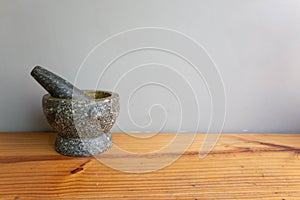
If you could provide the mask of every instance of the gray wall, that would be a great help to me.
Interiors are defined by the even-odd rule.
[[[181,35],[185,34],[202,45],[216,65],[223,80],[227,99],[224,132],[300,132],[300,23],[300,2],[296,0],[229,0],[189,1],[159,0],[155,1],[137,0],[133,1],[69,0],[0,0],[0,92],[0,131],[38,131],[51,130],[44,118],[41,108],[41,97],[45,92],[29,75],[30,71],[35,65],[39,64],[61,75],[81,88],[115,90],[121,94],[121,113],[114,130],[135,131],[152,131],[173,132],[206,131],[212,114],[210,97],[205,84],[205,78],[199,78],[192,67],[177,56],[155,49],[144,49],[125,55],[111,65],[102,77],[101,75],[108,60],[120,54],[121,50],[128,50],[138,42],[140,46],[159,45],[165,43],[170,49],[182,46],[183,51],[191,57],[199,55],[201,59],[196,65],[200,71],[212,68],[212,80],[216,74],[204,50],[190,44]],[[144,31],[131,31],[129,35],[121,34],[103,44],[90,57],[86,56],[96,45],[113,35],[136,27],[161,27],[161,31],[151,33],[152,29]],[[135,67],[147,63],[151,63],[139,69]],[[224,99],[214,96],[222,103]],[[198,113],[201,118],[197,122]]]

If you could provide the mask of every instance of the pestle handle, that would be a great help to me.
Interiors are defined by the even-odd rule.
[[[35,66],[31,72],[31,74],[39,84],[47,90],[52,97],[66,99],[91,99],[93,98],[86,94],[82,91],[74,86],[69,82],[55,74],[51,72],[40,66]]]

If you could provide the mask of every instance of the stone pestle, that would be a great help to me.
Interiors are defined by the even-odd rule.
[[[89,100],[93,98],[79,89],[74,86],[69,82],[55,74],[51,72],[40,66],[35,66],[31,72],[31,74],[34,78],[43,88],[47,90],[52,97],[64,99],[76,99]]]

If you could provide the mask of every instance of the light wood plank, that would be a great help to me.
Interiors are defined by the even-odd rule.
[[[0,199],[132,199],[206,199],[241,199],[296,200],[300,199],[300,135],[294,134],[223,134],[212,152],[203,159],[199,159],[198,151],[204,138],[204,134],[198,134],[189,148],[180,158],[170,165],[162,169],[146,173],[126,173],[109,168],[93,157],[79,158],[65,157],[55,152],[53,145],[55,137],[55,133],[0,133]],[[143,139],[122,134],[113,134],[114,145],[131,152],[138,153],[134,156],[127,156],[111,154],[103,154],[106,160],[110,161],[119,166],[131,165],[127,163],[144,157],[146,163],[157,158],[147,157],[147,153],[157,150],[169,144],[176,135],[172,134],[160,134],[147,139]],[[158,159],[162,161],[172,155],[180,156],[180,152],[175,149],[170,152],[160,154]]]

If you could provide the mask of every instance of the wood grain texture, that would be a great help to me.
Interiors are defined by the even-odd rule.
[[[145,173],[127,173],[115,170],[106,166],[93,157],[79,158],[73,158],[60,155],[54,151],[53,145],[55,137],[55,133],[0,133],[0,199],[117,199],[188,199],[192,200],[227,199],[237,199],[300,200],[300,135],[294,134],[223,134],[212,152],[203,159],[199,159],[198,151],[205,136],[201,134],[197,135],[188,150],[177,160],[165,168],[156,171]],[[136,152],[139,157],[145,156],[148,161],[155,158],[147,157],[147,153],[165,146],[174,138],[176,134],[162,134],[146,139],[135,138],[124,134],[113,134],[114,144],[131,152]],[[110,158],[108,154],[107,159],[111,159],[120,166],[128,165],[128,161],[137,159],[137,157],[125,157],[121,155],[114,155]],[[179,152],[174,151],[160,155],[160,159],[164,159]]]

